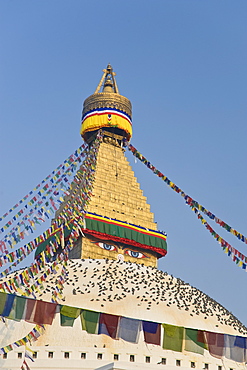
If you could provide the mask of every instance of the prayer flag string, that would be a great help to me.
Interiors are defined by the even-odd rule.
[[[0,251],[6,251],[6,244],[12,247],[21,241],[27,236],[34,232],[37,226],[51,217],[51,214],[57,210],[57,206],[63,202],[63,198],[67,193],[70,186],[70,182],[69,178],[76,169],[81,160],[87,153],[88,147],[85,150],[80,152],[77,156],[70,156],[70,161],[67,161],[53,177],[50,177],[50,180],[36,192],[32,191],[33,196],[31,200],[24,205],[4,226],[0,228],[0,234],[8,232],[2,239],[0,245]],[[10,226],[15,224],[10,231]]]
[[[197,217],[205,227],[211,234],[219,243],[225,252],[226,253],[227,253],[229,257],[232,257],[233,262],[237,263],[236,264],[247,272],[246,265],[247,267],[247,257],[243,254],[233,247],[220,236],[210,225],[202,216],[199,212],[197,208],[190,206],[197,216]]]
[[[58,215],[57,219],[53,220],[51,227],[42,234],[26,245],[13,252],[0,256],[0,267],[7,263],[15,262],[0,274],[0,278],[4,277],[26,257],[34,250],[36,249],[49,238],[49,241],[45,247],[44,254],[40,254],[36,257],[36,261],[28,268],[20,273],[19,277],[16,277],[9,282],[0,283],[0,289],[6,290],[9,292],[13,292],[20,291],[20,286],[29,281],[29,277],[33,278],[39,272],[43,265],[42,257],[47,263],[54,259],[58,249],[64,239],[64,230],[72,226],[69,237],[67,237],[66,248],[63,249],[63,259],[68,253],[68,249],[73,247],[73,241],[77,238],[84,227],[84,208],[89,201],[91,196],[94,177],[96,158],[98,152],[99,144],[101,139],[100,135],[98,135],[79,171],[78,170],[75,176],[74,181],[71,186],[71,192],[68,194],[70,202],[69,208],[66,201],[64,207]],[[82,197],[80,202],[74,199],[75,193],[78,197],[78,193]],[[41,284],[41,278],[35,284],[36,287]],[[30,294],[33,294],[35,287],[30,289]],[[80,182],[76,182],[79,178]]]
[[[50,178],[65,164],[65,165],[70,163],[73,157],[78,157],[86,146],[85,144],[82,144],[78,149],[61,164],[50,174],[43,180],[31,191],[23,198],[5,213],[1,218],[0,216],[0,222],[5,218],[12,212],[21,204],[26,200],[27,200],[29,196],[33,194],[33,192],[40,188],[42,183],[44,183]]]
[[[147,343],[160,346],[164,349],[179,352],[193,352],[199,354],[204,355],[204,350],[208,350],[210,355],[220,358],[225,357],[236,362],[242,363],[247,361],[247,337],[227,334],[183,327],[155,321],[149,321],[95,311],[88,310],[80,307],[76,307],[24,297],[1,293],[0,296],[1,310],[0,314],[8,319],[29,321],[37,326],[25,337],[12,344],[0,348],[0,353],[7,353],[15,348],[37,339],[44,331],[44,325],[52,325],[57,312],[60,316],[60,326],[65,327],[73,327],[75,320],[80,316],[81,328],[89,334],[103,334],[115,339],[122,339],[127,342],[138,343],[141,329],[144,335],[144,341]],[[19,309],[15,309],[18,305]]]
[[[0,354],[5,354],[15,349],[24,345],[26,346],[26,344],[37,340],[44,332],[45,330],[44,325],[41,325],[37,324],[26,336],[13,343],[8,345],[1,348],[0,349]]]
[[[241,234],[211,213],[211,212],[207,210],[192,198],[187,195],[176,185],[171,181],[162,173],[153,166],[142,154],[138,152],[136,148],[129,144],[128,148],[136,158],[137,158],[147,166],[155,174],[159,177],[173,190],[180,194],[184,198],[186,203],[195,213],[197,217],[206,228],[216,240],[217,240],[229,257],[232,257],[233,262],[235,262],[238,266],[247,271],[247,257],[241,253],[241,252],[234,248],[219,235],[216,232],[210,225],[202,216],[199,212],[199,209],[211,219],[221,226],[234,235],[240,240],[247,243],[247,240],[245,236]]]
[[[247,238],[242,234],[217,217],[211,212],[204,207],[184,192],[174,183],[166,176],[162,173],[156,168],[131,144],[129,144],[128,147],[129,151],[137,158],[143,163],[155,174],[159,177],[173,190],[179,194],[184,198],[185,202],[193,207],[197,208],[198,210],[202,212],[226,230],[237,237],[238,239],[247,244]]]
[[[53,221],[51,227],[49,228],[37,238],[18,249],[9,253],[3,241],[1,243],[0,248],[3,254],[0,258],[0,267],[5,264],[15,262],[0,274],[1,278],[11,271],[25,258],[42,243],[48,238],[54,235],[54,230],[72,218],[84,213],[84,209],[91,196],[92,190],[92,183],[94,179],[95,164],[100,140],[100,136],[99,134],[94,143],[89,150],[86,158],[77,172],[72,183],[66,193],[69,199],[68,204],[65,202],[64,207],[60,198],[59,203],[62,209],[57,220]],[[56,211],[59,210],[55,206]],[[47,213],[45,215],[49,217]]]

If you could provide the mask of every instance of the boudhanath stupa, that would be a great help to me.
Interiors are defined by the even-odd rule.
[[[153,214],[130,165],[125,156],[126,149],[132,136],[132,103],[119,93],[113,68],[108,65],[95,92],[84,101],[82,116],[81,135],[84,141],[83,148],[56,173],[57,178],[82,154],[77,170],[72,175],[72,181],[62,197],[53,182],[46,185],[43,193],[36,189],[38,196],[31,195],[30,207],[37,209],[24,219],[30,223],[13,236],[17,249],[29,228],[33,228],[38,216],[50,218],[49,207],[53,207],[54,214],[50,219],[51,227],[28,245],[35,253],[35,260],[30,268],[8,271],[0,280],[0,368],[9,370],[32,369],[81,369],[88,370],[181,369],[230,370],[245,369],[247,328],[224,307],[195,287],[158,269],[157,260],[166,256],[167,250],[166,233],[157,229]],[[2,251],[12,263],[22,258],[22,253],[27,253],[29,247],[24,247],[12,260],[8,251]],[[48,193],[49,186],[54,187],[53,198]],[[60,182],[66,181],[65,175]]]

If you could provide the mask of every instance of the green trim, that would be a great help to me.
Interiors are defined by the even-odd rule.
[[[132,240],[136,242],[144,245],[151,246],[167,251],[167,244],[165,240],[155,236],[142,233],[133,229],[121,226],[114,224],[107,223],[102,221],[93,220],[86,217],[86,229],[93,230],[105,234],[110,235],[124,239]]]

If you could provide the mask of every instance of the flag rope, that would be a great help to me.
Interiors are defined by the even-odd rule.
[[[234,248],[215,232],[215,231],[206,221],[199,212],[200,211],[216,222],[219,225],[229,232],[237,237],[238,239],[247,244],[247,238],[236,230],[217,217],[211,212],[204,207],[188,195],[180,188],[166,176],[162,173],[145,158],[132,144],[128,144],[128,148],[131,153],[143,163],[155,174],[163,180],[172,190],[181,195],[184,199],[186,204],[194,211],[198,218],[211,234],[221,245],[223,249],[229,256],[233,255],[232,256],[233,261],[238,265],[247,271],[246,267],[247,261],[247,257]]]

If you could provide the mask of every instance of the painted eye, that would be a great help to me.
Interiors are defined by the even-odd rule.
[[[117,247],[113,245],[106,244],[106,243],[99,242],[97,243],[96,243],[99,247],[108,251],[117,251]]]
[[[134,258],[138,258],[138,259],[142,258],[146,258],[147,256],[144,254],[140,252],[131,250],[126,250],[124,253]]]

